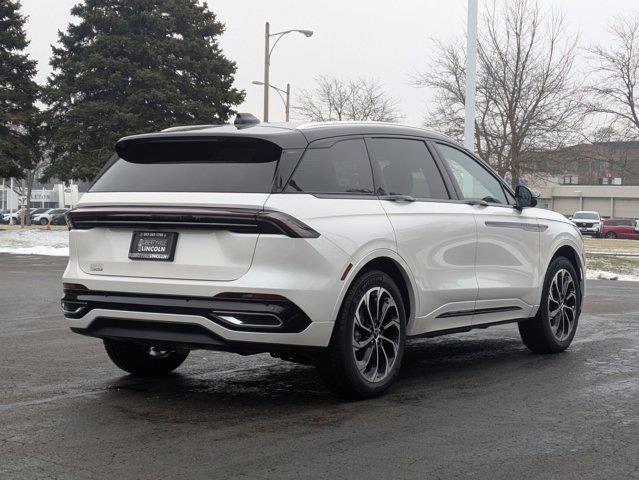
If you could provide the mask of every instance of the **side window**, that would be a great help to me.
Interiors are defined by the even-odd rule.
[[[369,150],[373,164],[381,174],[384,185],[384,189],[387,194],[408,195],[418,198],[433,199],[450,199],[440,172],[424,142],[419,140],[384,138],[373,138],[368,140]]]
[[[326,193],[349,193],[370,194],[374,192],[372,173],[363,139],[350,139],[337,142],[328,148],[307,149],[285,190],[287,192]]]
[[[438,144],[437,147],[448,164],[462,192],[464,199],[473,199],[484,200],[490,203],[509,204],[507,200],[500,182],[481,165],[471,157],[457,149],[443,144]]]

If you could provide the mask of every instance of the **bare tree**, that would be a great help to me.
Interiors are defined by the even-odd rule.
[[[320,76],[316,78],[317,86],[314,90],[301,92],[293,109],[299,116],[312,121],[340,121],[344,120],[367,121],[381,121],[394,122],[401,118],[398,109],[398,101],[388,96],[384,91],[381,84],[376,80],[359,79],[355,80],[344,80],[333,77]]]
[[[572,74],[577,38],[566,33],[565,17],[555,12],[542,12],[536,2],[529,0],[505,0],[498,9],[496,0],[482,17],[478,43],[478,61],[476,127],[475,143],[477,152],[494,166],[500,175],[509,178],[514,187],[527,169],[528,151],[561,145],[577,128],[582,118],[581,90],[575,81]],[[436,58],[429,72],[416,76],[415,84],[435,90],[434,107],[426,123],[460,139],[463,134],[465,91],[465,50],[461,41],[448,44],[436,43]]]
[[[614,123],[624,132],[625,136],[639,139],[639,15],[630,18],[618,17],[612,23],[610,31],[613,36],[613,42],[609,45],[602,45],[591,47],[590,51],[594,65],[594,81],[587,89],[594,101],[589,105],[592,112],[610,115]]]

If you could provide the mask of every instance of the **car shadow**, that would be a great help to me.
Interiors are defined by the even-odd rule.
[[[247,360],[246,369],[236,363],[233,371],[207,372],[205,367],[198,372],[175,373],[167,377],[157,379],[126,376],[118,378],[108,385],[107,395],[110,400],[118,402],[134,401],[142,399],[164,407],[186,421],[191,417],[199,420],[204,412],[215,414],[217,419],[231,417],[239,411],[261,413],[267,408],[270,417],[327,406],[337,407],[350,403],[336,397],[324,386],[314,367],[274,360],[262,354],[257,366]],[[393,387],[385,396],[366,402],[391,402],[421,398],[432,393],[434,389],[441,391],[453,387],[457,390],[460,380],[472,386],[472,379],[483,378],[482,387],[489,387],[484,379],[494,377],[497,383],[501,374],[516,368],[533,367],[541,357],[532,355],[517,338],[474,338],[469,334],[464,334],[462,339],[455,336],[410,341],[407,347],[402,370]]]

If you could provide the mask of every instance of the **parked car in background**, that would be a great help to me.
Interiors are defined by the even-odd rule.
[[[639,228],[637,220],[632,219],[615,218],[609,219],[603,221],[601,236],[607,238],[634,239],[639,239]]]
[[[70,209],[64,209],[64,212],[52,215],[50,224],[53,225],[66,225],[66,215],[69,210]]]
[[[512,190],[488,165],[447,137],[420,129],[392,124],[334,122],[299,126],[212,126],[127,137],[116,144],[117,154],[69,215],[70,259],[64,275],[62,308],[72,331],[104,339],[106,353],[119,368],[136,375],[155,376],[172,372],[187,358],[190,350],[202,348],[249,354],[266,352],[283,359],[316,364],[322,377],[333,391],[348,397],[371,397],[383,393],[400,371],[406,337],[431,336],[517,321],[523,343],[535,353],[556,353],[567,349],[575,335],[585,287],[583,239],[574,225],[556,212],[538,208],[533,194],[525,185]]]
[[[32,208],[30,214],[32,222],[33,222],[34,216],[42,214],[51,209],[49,208]]]
[[[601,233],[601,218],[598,212],[590,211],[576,211],[572,217],[572,221],[578,228],[583,235],[591,235],[594,237],[599,237]]]
[[[61,207],[56,209],[49,209],[42,213],[38,214],[32,216],[32,222],[35,224],[45,225],[49,224],[53,215],[65,213],[69,210]]]
[[[12,212],[8,211],[8,213],[5,213],[2,218],[2,223],[5,224],[16,225],[20,223],[20,209],[16,210]]]

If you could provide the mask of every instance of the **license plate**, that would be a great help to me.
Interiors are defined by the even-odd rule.
[[[128,258],[134,260],[171,261],[173,261],[175,253],[175,248],[177,240],[177,232],[133,232]]]

